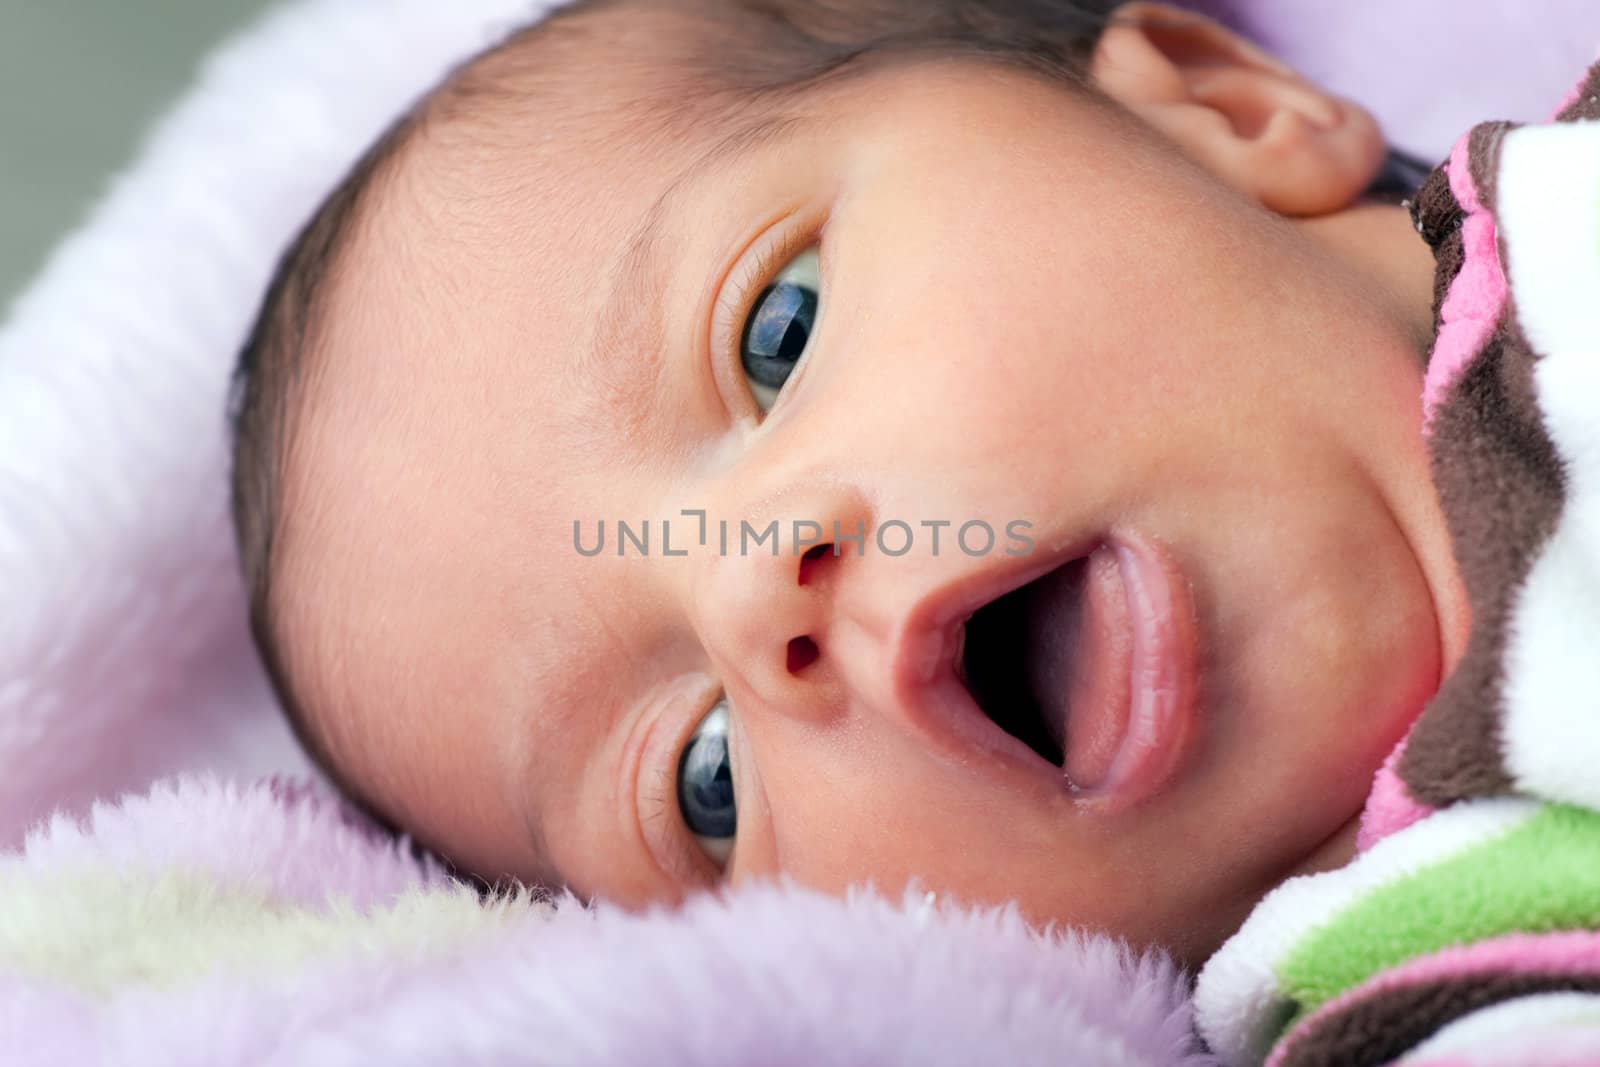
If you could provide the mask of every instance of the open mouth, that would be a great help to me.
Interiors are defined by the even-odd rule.
[[[1164,553],[1150,545],[1109,541],[974,610],[961,631],[954,669],[977,706],[990,721],[1056,768],[1079,793],[1144,795],[1164,782],[1191,730],[1195,687],[1195,630],[1189,589]]]
[[[1072,613],[1081,602],[1086,559],[1074,560],[978,609],[966,623],[957,672],[981,710],[997,725],[1054,766],[1064,763],[1068,697],[1059,685],[1050,684],[1065,666],[1069,669],[1077,626],[1067,633],[1041,633],[1046,617]]]

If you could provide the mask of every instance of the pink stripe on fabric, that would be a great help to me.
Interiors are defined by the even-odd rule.
[[[1507,284],[1498,256],[1498,235],[1495,220],[1481,203],[1470,170],[1468,155],[1472,133],[1468,131],[1453,147],[1448,168],[1451,190],[1468,216],[1463,225],[1463,264],[1440,310],[1441,323],[1425,378],[1423,400],[1426,433],[1431,433],[1433,416],[1468,363],[1485,348],[1506,304]]]
[[[1364,852],[1379,841],[1414,824],[1437,810],[1418,801],[1412,796],[1398,773],[1398,766],[1406,747],[1403,740],[1389,755],[1375,776],[1373,787],[1361,816],[1357,841],[1357,851]]]
[[[1306,1034],[1323,1020],[1361,1002],[1399,988],[1434,981],[1485,975],[1526,974],[1535,973],[1600,974],[1600,931],[1567,931],[1547,934],[1511,934],[1464,946],[1455,946],[1403,963],[1334,998],[1296,1025],[1289,1035],[1276,1045],[1265,1067],[1279,1067],[1301,1034]]]

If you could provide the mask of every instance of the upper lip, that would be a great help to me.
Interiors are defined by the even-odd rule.
[[[894,700],[907,711],[917,729],[942,753],[961,762],[969,759],[975,746],[1007,762],[1044,770],[1051,770],[1031,748],[995,724],[978,704],[956,673],[966,621],[980,608],[1087,554],[1087,545],[1070,549],[1018,559],[1017,565],[964,576],[926,596],[906,617],[891,657],[891,682]],[[1063,789],[1069,788],[1058,767],[1051,774]]]

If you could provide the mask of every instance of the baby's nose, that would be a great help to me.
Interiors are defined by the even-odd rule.
[[[833,661],[834,643],[845,638],[840,616],[841,600],[860,565],[864,535],[872,526],[860,496],[843,490],[787,497],[783,506],[765,511],[758,519],[744,516],[716,519],[694,587],[696,621],[725,684],[784,714],[819,720],[838,706],[840,677]]]

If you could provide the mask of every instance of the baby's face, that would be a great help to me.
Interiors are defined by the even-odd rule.
[[[403,826],[486,877],[550,878],[628,903],[675,898],[693,888],[779,874],[829,890],[867,881],[891,891],[910,881],[972,901],[1018,900],[1031,917],[1083,923],[1199,956],[1218,943],[1259,895],[1293,871],[1343,861],[1371,774],[1439,683],[1441,636],[1435,600],[1447,558],[1418,427],[1418,341],[1364,276],[1104,106],[992,64],[928,60],[813,91],[759,131],[726,124],[636,138],[601,106],[572,130],[527,122],[515,144],[421,143],[372,220],[338,296],[290,483],[284,621],[316,728],[344,773]],[[650,526],[648,553],[617,534]]]

